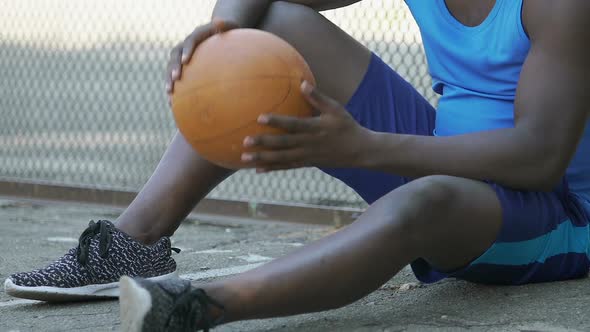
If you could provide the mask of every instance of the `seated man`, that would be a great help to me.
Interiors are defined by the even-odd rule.
[[[308,166],[319,167],[353,187],[371,206],[352,225],[290,254],[248,272],[195,287],[174,278],[163,281],[123,278],[121,282],[122,327],[126,330],[195,330],[233,321],[313,312],[345,306],[373,292],[409,263],[420,282],[435,282],[449,276],[480,283],[519,284],[585,277],[589,271],[590,171],[589,84],[590,68],[590,2],[570,0],[406,0],[421,30],[435,91],[442,96],[436,111],[421,95],[375,55],[316,12],[352,4],[356,0],[219,0],[213,14],[215,22],[199,27],[170,54],[168,92],[197,45],[216,32],[237,26],[264,29],[287,40],[305,57],[317,79],[318,89],[304,82],[301,91],[320,115],[306,120],[268,114],[259,117],[261,124],[287,129],[289,135],[246,137],[243,145],[263,147],[263,152],[243,154],[243,162],[262,172]],[[90,297],[110,293],[122,275],[163,280],[175,270],[168,239],[197,202],[231,173],[202,160],[177,134],[156,171],[136,199],[114,224],[104,221],[92,225],[82,234],[79,246],[45,269],[11,275],[5,285],[8,294],[37,299],[62,299],[71,294]]]

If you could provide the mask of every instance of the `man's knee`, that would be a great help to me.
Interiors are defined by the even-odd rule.
[[[434,175],[425,177],[415,180],[407,185],[412,186],[416,198],[425,209],[429,207],[437,211],[448,207],[456,197],[458,192],[456,184],[453,177],[441,175]]]
[[[304,34],[300,34],[303,29],[301,29],[302,25],[309,24],[310,20],[316,18],[316,16],[321,16],[318,12],[306,6],[292,3],[285,1],[274,1],[270,6],[259,28],[277,35],[288,41],[293,42],[295,38],[305,38]]]
[[[400,207],[400,221],[406,231],[420,237],[426,234],[428,230],[443,226],[441,223],[445,221],[444,215],[453,208],[454,202],[456,202],[459,192],[452,176],[429,176],[412,181],[399,190],[404,191],[403,201]]]

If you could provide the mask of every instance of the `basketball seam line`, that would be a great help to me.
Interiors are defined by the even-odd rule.
[[[206,143],[206,142],[214,140],[224,136],[230,135],[236,132],[257,122],[257,120],[253,120],[253,121],[248,122],[241,126],[235,128],[227,132],[207,138],[202,139],[198,140],[191,140],[192,142],[199,143]],[[285,102],[285,101],[290,95],[292,90],[292,86],[290,83],[289,86],[288,90],[283,99],[279,102],[273,107],[267,111],[265,112],[272,112]],[[278,114],[282,114],[281,112],[277,112]]]

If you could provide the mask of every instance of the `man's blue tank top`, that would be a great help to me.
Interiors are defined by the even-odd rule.
[[[530,41],[523,27],[522,20],[522,0],[497,0],[493,8],[485,20],[479,26],[469,27],[459,22],[450,12],[444,0],[405,0],[419,26],[421,33],[435,92],[441,95],[437,111],[435,135],[447,136],[514,126],[514,103],[520,72],[530,48]],[[576,153],[567,170],[566,176],[571,191],[590,201],[590,120]]]

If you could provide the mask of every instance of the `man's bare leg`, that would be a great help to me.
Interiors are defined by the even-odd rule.
[[[230,175],[232,171],[216,166],[199,156],[178,132],[165,153],[156,170],[147,183],[132,203],[116,221],[117,227],[145,244],[151,244],[163,236],[171,236],[179,226],[181,222],[201,199],[205,197],[214,187]]]
[[[480,255],[494,242],[502,223],[501,207],[494,191],[485,183],[466,179],[443,176],[434,176],[420,179],[398,188],[375,203],[356,221],[348,227],[286,256],[248,272],[208,284],[197,285],[225,307],[225,322],[240,320],[281,316],[328,310],[349,304],[367,295],[389,280],[402,268],[418,258],[423,258],[442,271],[450,271],[463,267]],[[220,312],[211,312],[213,318]]]

